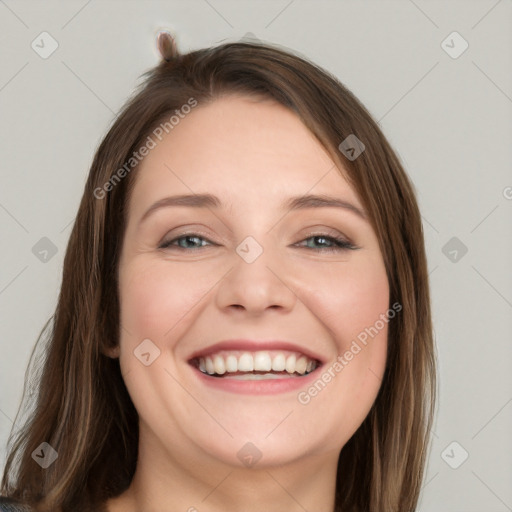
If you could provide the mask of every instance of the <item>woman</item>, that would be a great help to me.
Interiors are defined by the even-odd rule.
[[[146,74],[146,81],[116,119],[95,155],[65,256],[62,286],[45,357],[35,408],[8,457],[2,484],[2,495],[41,511],[265,510],[366,511],[412,511],[417,506],[427,453],[435,400],[435,364],[426,258],[420,215],[412,185],[380,129],[360,102],[331,75],[309,62],[275,46],[236,42],[180,55],[169,33],[159,34],[162,62]]]

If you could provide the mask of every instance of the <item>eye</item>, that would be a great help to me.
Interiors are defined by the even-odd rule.
[[[205,241],[209,242],[207,239],[196,234],[192,233],[192,234],[183,235],[179,237],[175,238],[171,240],[162,242],[159,246],[160,249],[164,249],[174,247],[185,250],[204,247],[204,245],[200,245],[200,241]],[[192,247],[188,246],[189,242],[196,245]],[[179,244],[180,240],[184,242],[183,244]],[[218,244],[210,243],[212,245],[216,245]],[[177,246],[175,242],[178,242]],[[197,244],[199,240],[199,245]]]
[[[304,243],[312,240],[314,244],[320,244],[322,247],[311,247],[309,244],[305,246],[295,245],[308,249],[315,250],[321,252],[332,252],[348,250],[354,250],[358,248],[344,238],[340,237],[332,236],[325,234],[315,234],[303,240]],[[196,250],[209,245],[218,245],[199,235],[194,233],[190,233],[167,241],[162,242],[159,246],[160,249],[166,249],[175,248],[179,250]],[[206,245],[200,243],[206,241]],[[325,245],[326,241],[329,245]]]
[[[340,237],[335,237],[324,234],[315,234],[302,241],[307,241],[311,240],[315,243],[325,244],[326,241],[329,245],[318,248],[308,246],[301,246],[308,249],[316,250],[322,252],[332,252],[348,250],[354,250],[358,248],[344,238]]]

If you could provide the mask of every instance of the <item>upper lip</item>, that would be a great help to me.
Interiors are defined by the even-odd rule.
[[[189,361],[199,357],[204,357],[213,354],[222,350],[243,350],[249,352],[253,352],[269,350],[283,350],[299,352],[311,359],[317,360],[320,364],[324,362],[324,358],[318,354],[313,352],[307,348],[298,344],[292,342],[275,340],[269,341],[242,339],[231,339],[221,341],[194,351],[189,357]]]

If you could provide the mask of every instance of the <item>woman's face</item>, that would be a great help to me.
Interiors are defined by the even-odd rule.
[[[143,453],[194,469],[207,462],[240,466],[286,464],[310,457],[330,458],[334,465],[340,450],[366,417],[379,390],[386,360],[387,339],[388,281],[378,241],[355,193],[321,145],[293,113],[277,103],[232,95],[193,109],[143,158],[130,200],[119,270],[120,316],[120,362],[125,382],[140,418],[140,433]],[[308,199],[309,194],[340,201],[339,207]],[[190,197],[179,204],[170,199],[183,194]],[[216,198],[207,202],[204,193]]]

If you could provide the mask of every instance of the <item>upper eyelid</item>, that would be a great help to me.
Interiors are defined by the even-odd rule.
[[[350,237],[348,236],[341,230],[336,228],[323,226],[319,227],[314,226],[307,228],[303,228],[308,231],[303,236],[319,236],[321,235],[337,237],[343,237],[349,241],[350,241]],[[203,231],[200,227],[182,228],[186,230],[181,232],[182,226],[178,226],[167,231],[166,236],[170,233],[176,231],[180,232],[178,234],[172,235],[174,238],[182,236],[193,235],[199,235],[203,237],[208,238],[209,236],[206,231]]]
[[[316,236],[328,236],[337,238],[341,237],[347,239],[345,240],[350,241],[350,237],[349,237],[342,232],[334,228],[325,228],[309,228],[308,232],[302,235],[307,237]],[[172,239],[181,238],[179,237],[195,235],[202,237],[210,241],[208,233],[196,228],[192,228],[185,231],[180,231],[179,233],[171,235]],[[162,240],[166,237],[172,232],[180,229],[179,227],[171,230],[166,233]]]

